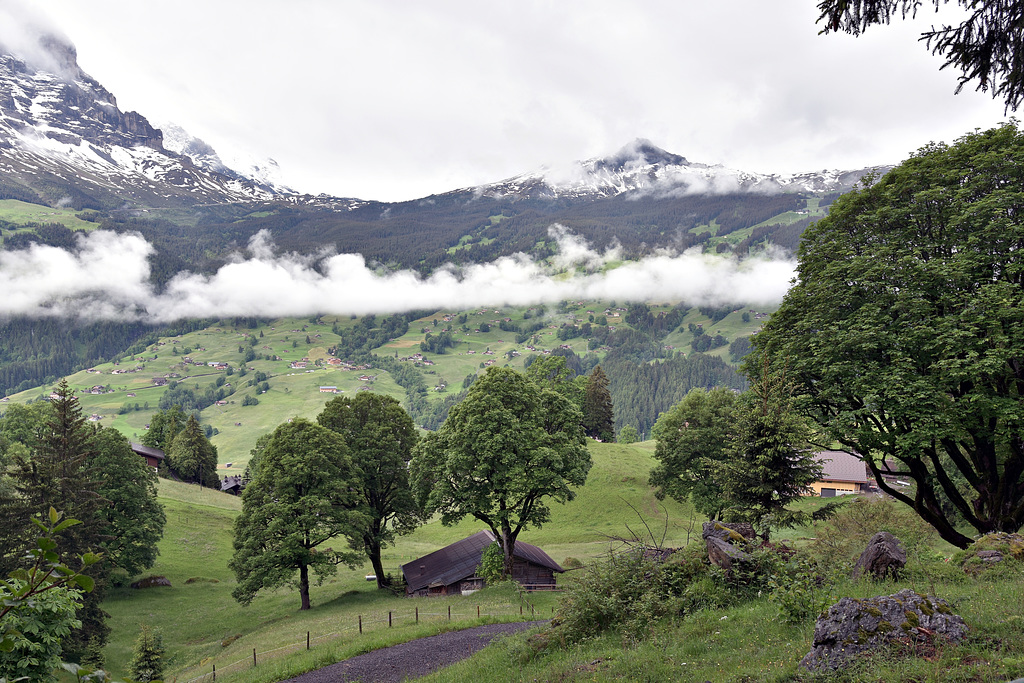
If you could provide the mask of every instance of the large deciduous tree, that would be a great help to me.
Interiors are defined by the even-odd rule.
[[[158,412],[151,418],[149,427],[142,438],[142,443],[147,446],[159,449],[165,452],[169,451],[175,437],[184,427],[187,421],[188,417],[179,404],[172,407]]]
[[[157,479],[155,472],[142,458],[133,451],[127,438],[115,429],[98,429],[94,438],[96,453],[90,463],[99,483],[97,490],[103,501],[96,513],[105,531],[106,539],[102,545],[105,555],[113,565],[123,570],[130,576],[152,567],[158,554],[158,543],[162,537],[166,519],[162,505],[158,502],[156,489]]]
[[[1002,98],[1008,109],[1016,110],[1024,97],[1024,51],[1022,47],[1024,4],[1021,0],[958,0],[954,3],[966,10],[966,16],[958,25],[942,24],[922,33],[921,38],[934,53],[944,57],[946,61],[941,68],[954,67],[961,71],[957,93],[968,83],[975,82],[978,90],[991,91],[993,98]],[[842,31],[858,36],[873,25],[887,24],[894,18],[914,17],[924,0],[823,0],[816,5],[821,12],[818,21],[824,23],[823,32]],[[950,0],[930,0],[937,10]]]
[[[730,456],[735,423],[736,393],[727,388],[719,387],[709,390],[694,388],[677,404],[660,416],[652,431],[656,440],[655,457],[658,463],[650,474],[650,484],[656,488],[655,495],[661,500],[667,495],[681,502],[690,500],[697,511],[715,520],[731,505],[724,492],[722,466]]]
[[[234,554],[229,564],[239,582],[232,594],[241,604],[249,604],[260,590],[274,588],[288,584],[298,586],[302,611],[310,608],[310,571],[321,581],[335,572],[338,564],[354,564],[359,556],[353,553],[319,548],[329,539],[344,536],[350,537],[365,525],[365,515],[360,512],[356,492],[359,482],[343,438],[327,428],[302,418],[278,426],[261,456],[258,472],[243,493],[241,514],[236,518],[234,530]]]
[[[341,397],[330,400],[316,419],[320,424],[343,436],[351,454],[358,478],[357,492],[367,516],[366,525],[358,530],[351,540],[354,548],[362,550],[370,560],[379,588],[389,585],[381,560],[381,549],[394,542],[396,535],[411,532],[423,519],[409,482],[408,464],[418,437],[413,421],[398,401],[391,397],[370,392],[361,392],[353,399]]]
[[[977,532],[1016,531],[1024,524],[1024,215],[1024,138],[1012,123],[968,135],[950,147],[933,143],[873,184],[843,196],[831,208],[829,216],[807,230],[800,248],[797,281],[753,343],[773,359],[788,363],[806,411],[830,437],[864,458],[884,492],[912,507],[948,541],[963,548],[972,540],[955,527],[943,508],[951,504]],[[889,470],[915,482],[911,493],[889,485],[881,475]]]
[[[522,529],[540,526],[551,518],[548,500],[563,503],[575,498],[573,487],[583,486],[591,465],[578,408],[564,396],[538,386],[511,368],[491,368],[469,388],[466,399],[452,408],[447,419],[438,430],[422,438],[409,467],[413,486],[427,512],[440,512],[442,524],[451,525],[469,515],[489,526],[504,551],[504,575],[511,576],[515,541]]]

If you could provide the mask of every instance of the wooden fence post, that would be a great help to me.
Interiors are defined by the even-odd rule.
[[[449,604],[448,609],[448,620],[451,621],[451,607]]]
[[[358,618],[359,622],[359,633],[362,634],[363,632],[362,619],[360,614]]]
[[[306,649],[309,650],[310,648],[310,633],[311,632],[307,631],[306,645]]]
[[[392,626],[392,611],[389,611],[389,619],[388,624],[389,622],[389,628],[393,627]]]
[[[217,665],[213,664],[213,673],[212,680],[215,681],[216,679],[216,666]]]
[[[415,620],[418,625],[419,620],[418,607],[418,606],[415,609]]]
[[[480,617],[480,607],[481,606],[477,605],[477,614],[478,620]]]
[[[256,648],[253,648],[253,663],[255,667],[257,662],[256,657],[257,657]]]

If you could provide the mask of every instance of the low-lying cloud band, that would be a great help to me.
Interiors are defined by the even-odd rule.
[[[447,266],[425,277],[408,270],[395,272],[374,270],[360,254],[308,256],[276,252],[268,231],[253,236],[245,252],[210,276],[182,271],[158,292],[149,281],[149,257],[155,250],[140,234],[98,230],[78,236],[74,251],[36,244],[25,250],[0,252],[0,316],[54,317],[91,320],[136,320],[158,324],[186,318],[246,316],[277,317],[323,314],[350,315],[399,313],[411,310],[539,305],[566,300],[601,300],[661,302],[684,301],[692,305],[771,304],[780,302],[795,274],[795,262],[789,258],[767,257],[741,260],[689,251],[682,253],[661,252],[638,261],[620,262],[616,248],[597,253],[582,239],[555,225],[550,231],[560,248],[552,264],[541,263],[521,254],[469,266]]]

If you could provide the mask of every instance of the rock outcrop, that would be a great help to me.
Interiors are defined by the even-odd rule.
[[[962,640],[967,631],[967,626],[962,618],[954,614],[945,601],[931,596],[927,597],[907,589],[892,595],[865,599],[843,598],[818,619],[815,628],[812,649],[799,663],[802,668],[812,671],[834,671],[847,660],[861,653],[898,642],[927,643],[941,638],[954,643]]]
[[[882,580],[888,577],[895,578],[906,564],[906,554],[899,540],[891,534],[883,531],[875,534],[871,539],[855,565],[853,571],[853,578],[868,576],[876,580]]]
[[[707,548],[709,559],[713,564],[729,572],[735,564],[749,561],[750,557],[746,550],[748,545],[755,535],[752,525],[748,523],[725,523],[717,521],[711,521],[703,523],[702,536]]]

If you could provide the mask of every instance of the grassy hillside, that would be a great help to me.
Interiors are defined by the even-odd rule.
[[[96,223],[82,219],[77,216],[80,212],[69,208],[53,208],[44,205],[27,203],[22,201],[11,199],[2,199],[0,203],[0,221],[17,226],[22,226],[28,224],[59,224],[74,230],[90,230],[99,227]]]
[[[271,671],[301,670],[309,656],[323,661],[365,648],[376,638],[402,640],[447,628],[447,607],[452,606],[454,620],[476,621],[476,606],[495,619],[519,619],[519,595],[501,589],[452,599],[410,600],[377,590],[363,578],[369,565],[351,570],[342,568],[335,577],[312,589],[313,610],[298,612],[298,595],[295,589],[282,589],[258,596],[249,607],[240,607],[229,595],[236,582],[227,567],[232,551],[232,521],[240,509],[239,498],[161,479],[158,493],[167,513],[168,522],[158,561],[149,573],[168,577],[173,586],[142,590],[114,589],[103,606],[111,615],[113,634],[105,652],[110,669],[123,674],[140,621],[161,629],[168,649],[169,679],[186,680],[218,664],[218,680],[278,680],[271,678],[226,677],[226,666],[242,658],[251,663],[252,648],[262,652],[304,641],[307,630],[313,638],[339,632],[343,635],[322,639],[313,654],[289,655],[279,661],[296,657],[297,664],[272,664]],[[616,537],[630,536],[630,529],[645,533],[639,510],[658,537],[666,533],[668,545],[683,545],[696,523],[688,507],[671,502],[657,503],[645,481],[653,462],[649,445],[589,444],[595,466],[576,500],[553,509],[552,521],[541,529],[525,531],[520,539],[543,547],[557,562],[571,556],[585,561],[605,554]],[[399,565],[482,529],[479,523],[467,521],[450,529],[434,521],[403,537],[383,555],[386,571],[398,574]],[[552,594],[530,594],[525,610],[550,616],[558,598]],[[365,635],[358,638],[358,617],[363,616]],[[386,629],[387,611],[393,612],[394,627]],[[421,609],[421,624],[415,622],[414,609]]]
[[[243,468],[258,437],[292,417],[313,418],[334,395],[353,395],[364,388],[393,396],[406,403],[406,392],[387,372],[378,368],[350,370],[328,364],[328,350],[344,341],[360,321],[345,317],[324,317],[311,319],[281,319],[260,322],[222,321],[203,329],[173,337],[163,337],[140,352],[72,374],[66,380],[76,391],[84,412],[105,427],[114,427],[136,441],[140,439],[172,382],[201,396],[208,390],[224,390],[223,402],[203,409],[199,420],[216,430],[211,442],[218,446],[221,477]],[[428,405],[434,405],[461,390],[465,379],[494,364],[522,369],[526,358],[566,346],[581,357],[593,352],[599,359],[609,352],[605,347],[590,351],[587,337],[559,340],[560,325],[581,324],[606,313],[609,326],[623,330],[626,308],[609,302],[568,302],[559,308],[480,309],[469,311],[439,311],[410,322],[408,332],[372,350],[377,355],[407,359],[418,352],[425,336],[449,327],[456,345],[442,353],[427,353],[431,366],[406,359],[405,364],[417,364],[425,385]],[[679,329],[661,340],[668,353],[691,354],[689,323],[701,325],[711,334],[721,334],[730,340],[753,333],[760,325],[760,319],[741,320],[746,309],[736,311],[714,324],[696,308],[690,310]],[[503,319],[522,327],[542,321],[543,325],[528,341],[516,343],[516,333],[498,328]],[[42,386],[5,397],[5,402],[28,402],[48,395],[52,387]],[[251,385],[258,372],[267,375],[268,392]],[[708,352],[729,361],[728,345]],[[665,304],[650,306],[653,315],[671,309]],[[321,393],[320,386],[337,386],[338,394]],[[209,366],[214,362],[228,363],[230,371]],[[245,397],[257,398],[259,404],[242,406]],[[305,368],[293,368],[291,364],[305,362]],[[245,361],[247,353],[256,354],[256,359]],[[155,378],[169,383],[158,387]]]

